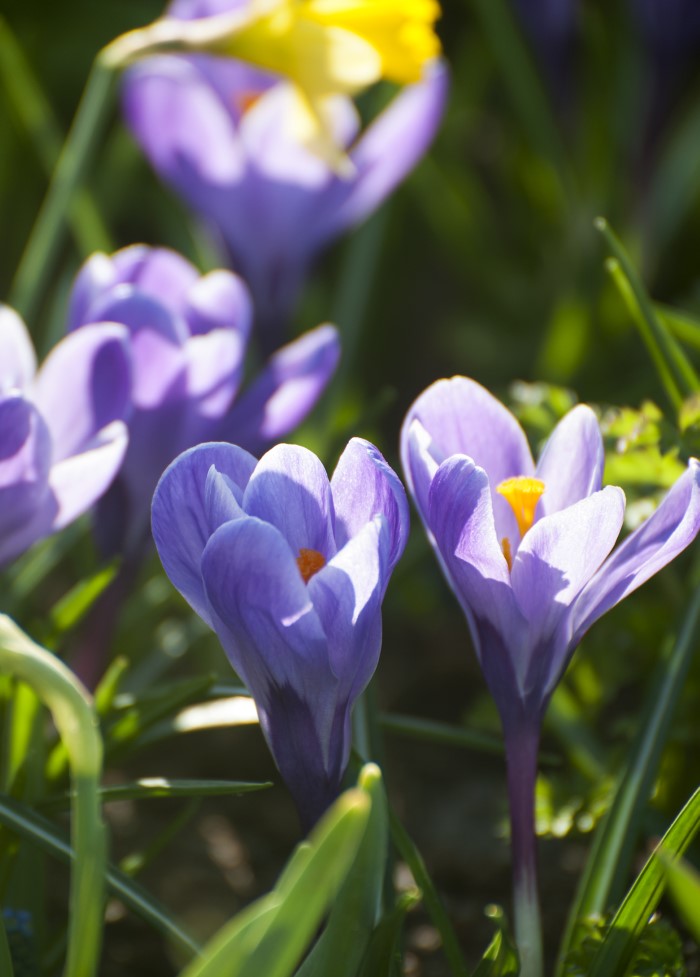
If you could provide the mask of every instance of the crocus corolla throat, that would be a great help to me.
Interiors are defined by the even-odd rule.
[[[349,756],[351,708],[376,669],[381,643],[381,604],[393,567],[403,551],[408,528],[407,500],[401,483],[373,445],[354,438],[343,452],[330,482],[317,456],[302,447],[278,444],[259,460],[232,444],[204,444],[189,450],[175,460],[162,477],[154,496],[152,514],[153,535],[166,573],[197,613],[215,630],[228,657],[255,699],[262,729],[279,770],[295,799],[304,828],[308,830],[338,794]]]
[[[541,963],[536,933],[539,929],[536,891],[533,803],[539,733],[543,712],[579,641],[597,619],[674,558],[694,540],[700,528],[700,464],[693,460],[651,517],[612,552],[623,523],[625,499],[620,487],[601,487],[605,453],[597,420],[591,408],[579,404],[557,424],[535,466],[524,432],[513,415],[479,384],[462,376],[434,383],[412,404],[402,428],[402,457],[407,483],[448,580],[465,613],[483,673],[499,710],[505,736],[508,767],[515,880],[516,933],[523,958],[523,973],[537,973]]]

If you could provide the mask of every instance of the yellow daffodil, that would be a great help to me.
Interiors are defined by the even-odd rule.
[[[381,79],[403,84],[420,81],[425,64],[439,54],[440,46],[433,27],[440,11],[437,0],[252,0],[243,17],[238,13],[230,31],[210,38],[206,46],[211,51],[232,56],[285,76],[294,85],[297,96],[295,110],[289,121],[296,137],[340,171],[349,164],[342,149],[335,144],[329,125],[329,99],[338,95],[352,96]]]

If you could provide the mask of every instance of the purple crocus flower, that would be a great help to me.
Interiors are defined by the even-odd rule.
[[[88,509],[108,488],[121,464],[127,445],[127,430],[124,420],[129,410],[130,369],[125,328],[117,325],[86,328],[82,334],[65,338],[54,348],[37,374],[35,352],[24,323],[11,308],[0,305],[0,565],[6,565],[38,540],[64,527]]]
[[[508,761],[515,882],[516,931],[523,955],[523,973],[538,973],[536,935],[538,928],[533,809],[539,731],[544,710],[576,647],[593,622],[668,563],[694,540],[700,528],[700,464],[694,459],[652,516],[611,554],[624,520],[625,494],[617,487],[601,488],[604,458],[601,434],[593,410],[581,404],[558,423],[535,467],[523,429],[509,411],[478,383],[460,376],[432,384],[409,409],[402,431],[402,456],[407,482],[445,574],[466,615],[478,658],[502,720]]]
[[[138,62],[124,75],[123,104],[126,123],[158,172],[215,231],[235,268],[244,276],[252,291],[261,341],[266,349],[278,347],[312,261],[327,244],[370,215],[422,157],[436,132],[445,104],[447,89],[446,68],[434,63],[424,82],[405,89],[358,139],[359,119],[351,101],[340,97],[329,103],[340,146],[346,147],[355,172],[340,177],[325,162],[294,141],[285,122],[294,96],[289,85],[275,76],[231,60],[200,56],[161,56]],[[242,5],[231,0],[181,0],[170,7],[169,16],[185,19],[204,17]]]
[[[338,793],[349,755],[351,707],[371,678],[377,664],[381,640],[381,603],[393,568],[403,551],[408,528],[408,508],[403,486],[376,448],[364,440],[352,439],[342,455],[330,482],[320,461],[306,448],[280,444],[257,460],[241,448],[228,444],[202,444],[184,453],[165,471],[154,496],[152,514],[153,537],[167,575],[197,613],[215,630],[229,658],[256,701],[261,727],[281,774],[295,798],[305,830],[313,824]]]
[[[120,474],[98,510],[98,535],[106,553],[118,551],[137,557],[149,536],[149,505],[159,477],[174,457],[190,446],[205,440],[232,440],[258,451],[286,434],[307,415],[335,369],[340,349],[334,327],[320,327],[279,351],[238,400],[252,315],[248,290],[240,278],[227,271],[215,271],[201,277],[195,268],[176,252],[134,245],[111,256],[96,253],[85,263],[76,280],[70,299],[68,326],[70,330],[94,329],[89,323],[118,322],[125,327],[133,373],[129,445]]]

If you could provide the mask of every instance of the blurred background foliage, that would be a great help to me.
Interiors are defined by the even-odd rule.
[[[674,56],[644,36],[627,0],[583,0],[574,31],[554,48],[504,0],[445,0],[440,31],[453,77],[447,117],[431,153],[376,216],[322,257],[296,314],[297,332],[330,318],[341,328],[345,353],[337,380],[298,436],[332,465],[349,434],[367,435],[396,466],[399,423],[413,398],[434,379],[460,372],[479,380],[514,406],[536,447],[576,399],[599,405],[608,454],[606,478],[628,492],[630,525],[648,513],[648,506],[673,480],[691,449],[697,409],[687,406],[685,439],[628,312],[605,269],[606,248],[592,221],[603,213],[624,242],[655,301],[687,311],[688,356],[700,365],[700,259],[700,37],[678,37]],[[537,823],[549,840],[544,846],[543,897],[547,926],[559,931],[593,828],[609,800],[611,784],[629,751],[666,637],[678,624],[688,598],[693,557],[690,553],[599,623],[579,650],[548,714],[541,788]],[[60,4],[5,0],[0,21],[5,71],[0,88],[0,296],[6,294],[45,188],[48,162],[69,125],[95,52],[117,34],[154,18],[162,11],[156,0],[65,0]],[[489,924],[481,921],[484,903],[508,898],[507,848],[493,842],[494,823],[504,824],[505,801],[500,758],[429,743],[414,744],[386,731],[386,781],[400,813],[428,859],[474,961],[488,940]],[[409,547],[395,574],[385,605],[385,645],[377,680],[380,708],[496,732],[497,718],[469,646],[466,626],[415,520]],[[153,173],[115,114],[88,183],[100,220],[88,227],[89,245],[111,250],[139,241],[177,248],[203,267],[217,264],[206,235]],[[169,586],[154,558],[127,603],[112,649],[131,658],[116,711],[178,679],[212,675],[213,686],[236,683],[217,644]],[[278,786],[268,792],[187,815],[224,880],[226,912],[269,884],[295,833],[291,805]],[[81,644],[80,603],[47,620],[46,611],[100,569],[84,522],[24,557],[5,577],[6,606],[31,633],[71,659]],[[130,759],[129,775],[157,772],[276,779],[255,729],[198,732],[197,745],[176,751],[156,741]],[[661,764],[646,834],[663,827],[700,781],[700,661],[693,662]],[[86,251],[68,234],[53,288],[31,330],[43,352],[62,334],[67,289]],[[181,872],[162,862],[149,884],[188,913],[206,887],[185,849]],[[126,856],[162,830],[173,809],[134,825],[134,811],[112,813],[117,849]],[[442,974],[431,936],[416,925],[411,938],[416,974]],[[8,58],[14,38],[37,83],[30,94]],[[207,932],[222,920],[213,900],[203,895],[202,920],[189,922]],[[385,89],[367,95],[361,110],[370,115],[390,93]],[[175,876],[189,897],[172,897]],[[191,687],[192,702],[202,697],[201,682]],[[216,821],[222,809],[235,827]]]

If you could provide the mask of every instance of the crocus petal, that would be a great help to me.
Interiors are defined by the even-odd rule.
[[[349,443],[339,460],[331,480],[331,484],[336,518],[336,540],[338,547],[342,547],[379,513],[386,518],[391,547],[389,557],[389,565],[392,570],[405,548],[409,525],[408,505],[402,484],[376,447],[364,439],[354,438]]]
[[[516,665],[525,645],[527,624],[514,599],[507,562],[496,537],[489,480],[485,472],[464,456],[455,455],[441,464],[430,488],[428,521],[432,528],[447,578],[466,615],[474,643],[485,677],[502,713],[515,701],[519,701],[520,689],[516,673]]]
[[[0,305],[0,393],[13,389],[24,390],[30,385],[36,370],[36,356],[26,327],[19,315],[8,306]]]
[[[51,441],[47,427],[34,406],[20,395],[16,394],[0,399],[0,565],[8,562],[49,530],[52,515],[46,509],[48,490],[47,482],[51,459]]]
[[[273,448],[262,457],[251,477],[244,494],[243,507],[249,515],[255,516],[277,528],[287,541],[296,557],[302,548],[320,552],[326,561],[335,555],[333,499],[327,475],[319,459],[309,450],[301,447],[281,444]]]
[[[344,189],[340,183],[335,190],[338,198],[344,197],[337,207],[328,207],[318,231],[319,237],[330,238],[366,219],[409,173],[427,151],[437,131],[445,108],[449,86],[449,74],[444,62],[435,62],[427,68],[425,80],[402,91],[368,128],[349,155],[356,171],[351,182]]]
[[[325,162],[302,145],[295,137],[289,126],[289,118],[295,104],[296,93],[292,85],[281,83],[260,97],[243,116],[240,123],[240,135],[251,163],[262,176],[271,181],[287,184],[284,189],[289,193],[290,186],[296,185],[307,190],[323,191],[326,186],[337,179]],[[355,138],[359,127],[359,118],[351,100],[337,97],[329,105],[329,122],[332,129],[334,142],[345,147]],[[313,197],[306,196],[305,205],[314,207]],[[300,195],[297,203],[304,204],[304,197]]]
[[[330,678],[326,638],[288,543],[276,528],[257,518],[243,517],[225,523],[211,535],[201,559],[201,573],[210,607],[227,630],[221,637],[237,672],[246,683],[255,697],[268,701],[270,687],[290,685],[310,703],[318,702],[318,678]]]
[[[126,122],[156,170],[177,187],[192,205],[197,206],[196,190],[188,178],[189,174],[196,174],[203,182],[215,186],[240,180],[245,170],[245,162],[240,141],[231,115],[191,61],[181,57],[163,56],[148,59],[129,68],[122,80],[122,103]]]
[[[597,417],[587,405],[578,405],[565,415],[555,428],[547,442],[537,465],[536,476],[545,483],[545,491],[538,505],[537,512],[540,517],[563,509],[599,491],[601,487],[604,464],[604,448]]]
[[[455,454],[440,466],[432,482],[429,498],[429,522],[432,527],[438,547],[451,579],[453,588],[468,614],[486,617],[495,623],[503,633],[516,633],[522,619],[513,597],[508,566],[496,536],[488,475],[469,458]]]
[[[74,281],[69,298],[66,328],[68,332],[95,320],[91,313],[93,304],[98,297],[117,283],[116,271],[111,258],[101,252],[97,252],[87,259],[80,269]]]
[[[74,454],[90,449],[94,439],[104,427],[115,421],[127,418],[130,408],[131,384],[131,365],[127,343],[128,334],[124,326],[103,323],[85,327],[67,336],[53,348],[36,377],[35,401],[50,430],[53,443],[53,462],[59,462]]]
[[[234,329],[239,335],[243,344],[247,341],[252,322],[252,305],[249,290],[241,278],[227,271],[218,270],[209,273],[196,280],[187,293],[184,314],[192,335],[205,334],[217,329],[225,328]]]
[[[417,481],[425,482],[425,475],[420,474],[420,468],[425,468],[424,454],[429,454],[438,465],[451,455],[460,454],[467,456],[488,473],[492,495],[492,505],[499,539],[505,537],[512,541],[518,538],[518,529],[510,506],[495,490],[499,483],[507,478],[519,475],[530,476],[534,474],[534,465],[525,434],[513,415],[481,385],[464,377],[456,376],[451,379],[437,381],[421,394],[409,410],[402,429],[402,459],[409,487],[416,494],[421,511],[425,513],[426,500],[413,489]],[[411,433],[414,420],[419,421],[426,435],[419,439],[415,430]]]
[[[194,336],[185,346],[185,356],[187,367],[187,395],[191,402],[190,419],[196,426],[197,418],[207,418],[204,428],[210,428],[212,419],[216,420],[226,413],[236,394],[243,370],[244,363],[245,343],[240,335],[233,330],[219,329],[206,334]],[[191,431],[184,431],[183,436],[189,444],[198,439],[195,428]]]
[[[160,479],[153,498],[152,511],[152,527],[154,540],[163,566],[171,581],[197,613],[213,628],[212,620],[202,584],[200,565],[203,551],[211,534],[219,525],[218,519],[230,514],[221,507],[220,499],[210,510],[207,500],[208,477],[212,467],[228,480],[228,487],[238,503],[242,500],[244,489],[256,464],[256,459],[241,448],[230,444],[213,443],[200,445],[186,451],[169,466]]]
[[[571,605],[614,547],[624,519],[625,499],[621,489],[610,486],[540,520],[526,533],[515,556],[511,576],[512,587],[519,608],[528,622],[528,654],[519,656],[516,668],[524,695],[537,688],[544,696],[558,680],[565,664],[571,638]]]
[[[700,463],[692,458],[687,470],[676,482],[652,516],[628,537],[612,556],[606,561],[581,594],[574,608],[573,644],[578,643],[588,629],[599,617],[660,570],[692,542],[700,530]]]
[[[328,645],[330,665],[340,684],[341,697],[351,704],[367,685],[377,665],[381,643],[381,602],[387,581],[391,541],[386,520],[380,515],[365,524],[363,528],[343,546],[331,561],[308,581],[308,591],[325,633],[329,636]],[[349,743],[344,753],[346,763]]]
[[[90,442],[82,444],[81,451],[53,465],[49,477],[49,483],[58,507],[52,522],[52,530],[63,528],[88,509],[104,494],[120,468],[128,445],[128,429],[122,421],[115,421],[100,430],[95,438]]]
[[[262,453],[267,447],[287,434],[307,415],[327,385],[337,366],[340,354],[340,343],[337,330],[333,326],[324,325],[308,332],[273,355],[259,376],[238,399],[231,412],[223,420],[217,436],[243,445],[254,454]]]
[[[177,252],[166,248],[154,248],[142,245],[134,245],[116,252],[111,258],[116,275],[116,283],[132,284],[138,292],[159,301],[167,308],[177,312],[182,312],[189,297],[192,288],[197,286],[199,274],[194,265]]]
[[[345,717],[336,700],[337,682],[329,666],[326,638],[288,545],[275,528],[257,519],[244,518],[224,524],[209,540],[202,559],[202,575],[217,633],[236,671],[245,682],[257,703],[261,726],[280,771],[294,797],[306,827],[320,815],[339,789],[345,743],[337,722]]]

